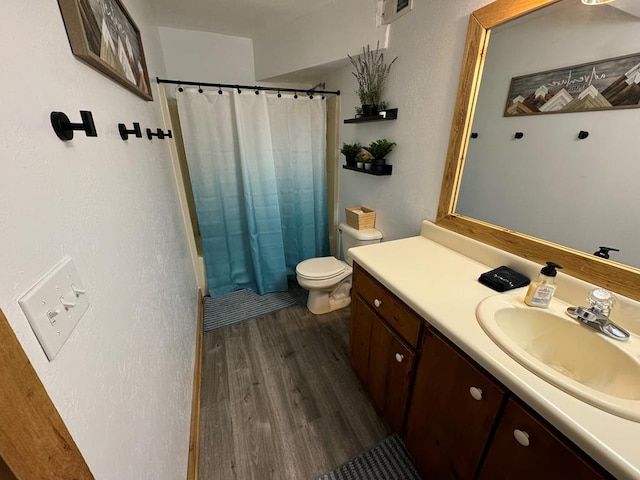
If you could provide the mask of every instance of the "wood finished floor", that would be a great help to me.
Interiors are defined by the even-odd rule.
[[[256,479],[311,480],[333,469],[390,434],[389,428],[376,413],[372,401],[350,366],[348,358],[349,308],[323,315],[312,315],[302,304],[261,317],[207,333],[204,337],[200,453],[200,480],[241,480]]]

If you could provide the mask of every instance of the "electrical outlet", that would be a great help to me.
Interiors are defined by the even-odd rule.
[[[86,290],[83,286],[72,259],[67,256],[32,287],[18,302],[26,316],[44,351],[49,361],[53,360],[68,338],[81,317],[89,307],[89,301]]]

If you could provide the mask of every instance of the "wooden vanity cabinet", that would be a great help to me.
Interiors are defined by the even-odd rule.
[[[480,369],[473,365],[435,332],[429,329],[423,335],[422,357],[418,365],[407,423],[405,444],[423,478],[446,479],[473,479],[481,461],[487,440],[497,419],[505,397],[504,389]],[[511,478],[498,476],[493,478]]]
[[[362,268],[354,263],[350,341],[350,358],[352,365],[393,430],[404,436],[406,446],[423,478],[443,480],[451,479],[462,480],[473,479],[488,480],[503,479],[534,480],[577,479],[614,479],[582,451],[519,400],[503,385],[404,304]]]
[[[354,273],[354,287],[352,291],[350,338],[350,359],[352,366],[371,394],[379,410],[395,432],[402,434],[412,387],[417,345],[423,320],[405,307],[395,296],[355,264]]]

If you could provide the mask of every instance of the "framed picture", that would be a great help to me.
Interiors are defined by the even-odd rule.
[[[106,75],[146,100],[153,101],[141,38],[139,30],[120,0],[58,0],[73,55]]]
[[[504,113],[504,117],[551,113],[578,112],[640,107],[640,53],[551,70],[512,78],[506,106]]]

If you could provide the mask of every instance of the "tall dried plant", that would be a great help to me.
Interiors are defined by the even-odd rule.
[[[384,54],[379,48],[379,41],[375,50],[371,50],[369,45],[363,47],[362,54],[355,58],[349,55],[347,56],[356,70],[352,73],[358,82],[358,90],[356,91],[362,105],[370,104],[375,106],[382,104],[382,96],[391,67],[398,57],[396,57],[387,65],[384,60]]]

